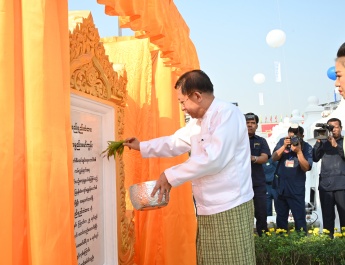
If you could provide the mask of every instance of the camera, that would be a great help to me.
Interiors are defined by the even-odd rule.
[[[287,145],[286,149],[286,153],[287,151],[288,153],[291,147],[291,145],[296,146],[298,146],[300,142],[300,140],[299,136],[295,135],[291,135],[293,136],[289,137],[290,141],[291,144]]]
[[[320,127],[314,130],[314,139],[318,139],[323,140],[328,139],[331,135],[332,137],[332,132],[334,128],[334,126],[333,125],[329,125],[326,123],[319,123],[315,124],[315,127]]]
[[[290,139],[291,145],[296,146],[298,146],[300,141],[300,138],[298,136],[294,135],[290,137]]]

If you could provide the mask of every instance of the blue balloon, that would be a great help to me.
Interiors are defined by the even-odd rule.
[[[333,66],[329,68],[327,72],[327,74],[328,78],[332,80],[336,80],[337,76],[336,78],[335,67]]]

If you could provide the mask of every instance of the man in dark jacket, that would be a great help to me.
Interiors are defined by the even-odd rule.
[[[312,157],[312,148],[308,143],[303,141],[304,134],[303,136],[304,129],[296,124],[292,124],[288,131],[288,136],[280,139],[275,148],[272,157],[273,161],[278,161],[277,170],[276,189],[278,193],[276,204],[277,219],[276,220],[277,228],[288,230],[288,219],[290,209],[293,216],[296,230],[298,231],[302,229],[306,232],[307,231],[306,222],[305,199],[305,192],[306,172],[310,170],[313,162]]]
[[[335,218],[335,211],[334,206],[336,206],[339,215],[340,227],[345,227],[345,165],[343,145],[343,138],[341,135],[342,126],[340,120],[336,118],[330,118],[327,123],[329,131],[330,131],[328,139],[324,139],[322,140],[318,139],[313,148],[313,161],[317,162],[322,158],[319,182],[319,191],[323,222],[323,228],[324,228],[330,231],[330,236],[333,236],[334,232]]]
[[[259,120],[258,116],[253,113],[247,113],[245,116],[246,120],[249,138],[250,143],[251,155],[251,161],[252,177],[254,196],[254,213],[256,220],[256,230],[259,236],[262,236],[263,231],[267,232],[267,217],[266,194],[266,186],[265,175],[263,169],[262,164],[266,163],[271,154],[269,147],[266,140],[262,137],[255,134],[256,130],[258,127]]]

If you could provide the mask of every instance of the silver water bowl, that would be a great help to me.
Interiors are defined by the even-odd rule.
[[[133,206],[136,210],[150,210],[157,209],[163,207],[164,207],[169,203],[165,201],[165,196],[164,194],[162,200],[159,204],[158,202],[158,198],[159,192],[158,190],[154,197],[151,197],[152,190],[153,190],[156,184],[156,180],[153,180],[135,184],[129,187],[130,198]]]

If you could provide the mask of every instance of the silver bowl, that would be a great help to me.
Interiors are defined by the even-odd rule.
[[[162,200],[159,204],[158,202],[158,198],[159,192],[158,190],[154,197],[151,197],[152,190],[153,190],[156,184],[156,180],[153,180],[135,184],[129,187],[130,198],[133,206],[136,210],[148,210],[157,209],[163,207],[164,207],[169,203],[165,201],[165,196],[164,194]]]

